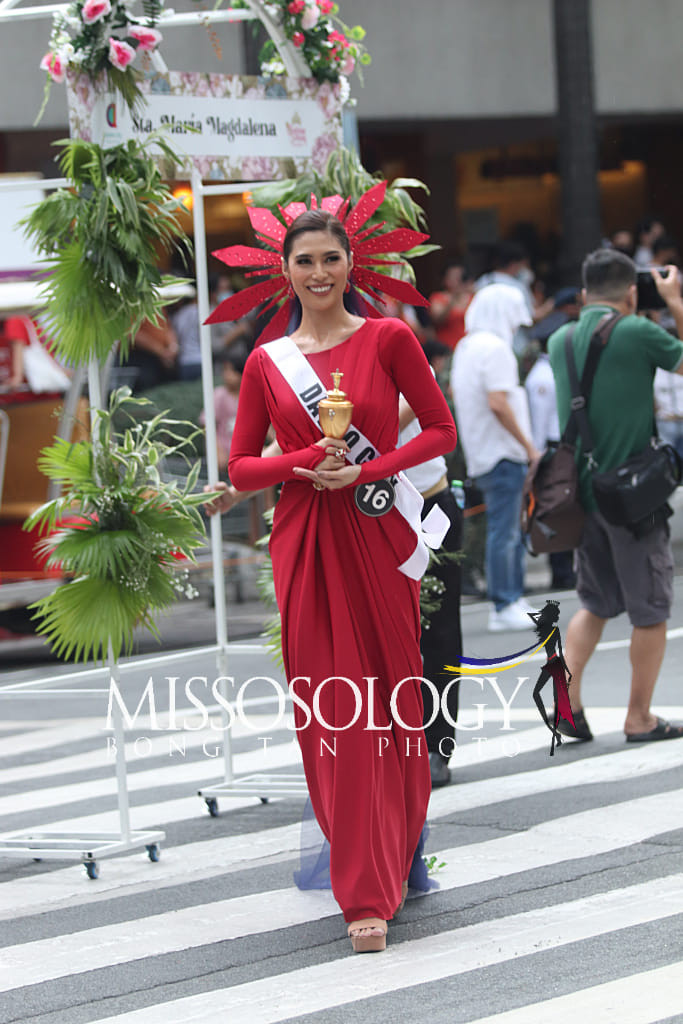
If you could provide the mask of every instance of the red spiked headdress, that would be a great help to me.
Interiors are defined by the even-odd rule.
[[[336,195],[321,199],[320,208],[335,215],[343,225],[348,235],[353,259],[351,282],[359,293],[368,316],[377,317],[383,315],[375,308],[374,301],[381,301],[382,293],[408,304],[426,306],[428,301],[410,283],[374,270],[373,266],[401,266],[401,261],[377,258],[382,255],[405,252],[427,240],[429,236],[407,228],[400,228],[382,233],[385,221],[370,227],[362,228],[383,202],[388,182],[384,181],[372,186],[352,208],[349,200]],[[255,267],[246,276],[266,278],[223,300],[205,321],[210,324],[236,320],[244,316],[262,303],[267,302],[261,313],[280,306],[259,339],[260,342],[280,336],[287,328],[290,312],[287,282],[281,270],[284,237],[288,228],[296,218],[309,208],[302,202],[293,202],[284,207],[278,207],[283,220],[279,220],[268,208],[248,208],[248,214],[257,238],[266,248],[236,245],[215,251],[212,255],[231,267]],[[318,209],[316,198],[312,193],[310,209]]]

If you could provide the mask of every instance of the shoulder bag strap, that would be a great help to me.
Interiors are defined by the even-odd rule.
[[[585,365],[580,381],[578,375],[573,347],[573,337],[577,324],[572,325],[565,338],[565,350],[572,397],[571,404],[571,414],[562,437],[562,441],[569,444],[575,444],[577,436],[581,437],[583,453],[592,464],[593,439],[588,416],[588,405],[594,379],[600,359],[615,326],[623,314],[613,313],[602,318],[591,338]]]

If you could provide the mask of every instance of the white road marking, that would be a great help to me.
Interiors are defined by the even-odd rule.
[[[274,976],[93,1021],[92,1024],[211,1024],[224,1019],[233,1024],[273,1024],[304,1013],[311,1013],[454,976],[587,939],[675,915],[683,905],[683,875],[677,875],[481,923],[392,946],[379,957],[349,955],[344,958]]]
[[[254,894],[136,919],[134,930],[129,921],[2,949],[0,991],[111,965],[282,928],[340,913],[331,892],[300,892],[294,888]],[[447,862],[438,877],[442,892],[525,871],[625,848],[683,826],[683,800],[672,801],[669,794],[659,794],[557,819],[515,834],[477,844],[438,851],[436,857]],[[79,960],[78,950],[89,949],[87,961]],[[676,898],[672,894],[669,913],[676,913]],[[683,913],[683,898],[677,910]],[[683,876],[679,876],[683,893]]]

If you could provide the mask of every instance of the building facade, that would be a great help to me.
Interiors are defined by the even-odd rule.
[[[363,161],[370,170],[422,178],[431,188],[428,211],[433,236],[447,254],[471,253],[483,262],[488,247],[501,237],[519,237],[527,243],[535,260],[552,260],[561,232],[557,102],[553,0],[390,0],[339,0],[344,22],[365,26],[372,64],[364,70],[364,86],[354,80]],[[591,18],[602,230],[607,235],[651,212],[661,217],[674,235],[683,240],[683,197],[677,168],[683,155],[683,70],[680,59],[681,0],[592,0]],[[0,172],[36,171],[53,175],[49,142],[68,134],[64,88],[55,84],[39,127],[32,126],[42,100],[44,77],[37,67],[47,47],[51,22],[47,20],[4,22],[0,27]],[[216,25],[220,57],[204,27],[169,29],[161,47],[169,68],[240,73],[245,71],[244,25]],[[430,284],[438,272],[437,258],[422,260]],[[175,10],[192,7],[188,0]]]

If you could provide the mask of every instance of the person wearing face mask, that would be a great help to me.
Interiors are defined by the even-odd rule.
[[[513,241],[503,241],[497,248],[494,261],[494,270],[483,275],[477,281],[475,287],[477,291],[490,284],[504,284],[517,289],[522,296],[529,318],[529,325],[542,319],[552,308],[552,298],[538,305],[531,290],[535,279],[527,252],[521,244]],[[524,324],[516,330],[513,340],[513,347],[516,354],[521,355],[528,346],[530,339],[528,325]]]
[[[466,334],[455,351],[451,372],[451,384],[459,433],[469,473],[484,495],[487,511],[486,568],[488,597],[492,604],[488,627],[492,631],[528,629],[530,607],[523,598],[524,572],[524,549],[520,527],[522,494],[527,464],[539,455],[532,441],[528,407],[524,389],[520,386],[517,360],[513,351],[513,338],[518,328],[532,322],[520,290],[506,284],[491,284],[477,292],[465,315]]]

